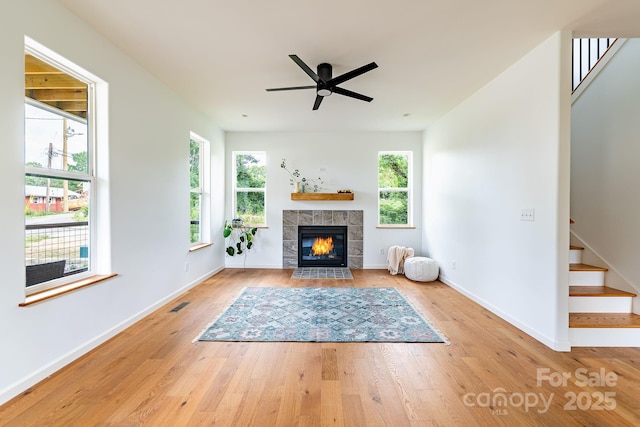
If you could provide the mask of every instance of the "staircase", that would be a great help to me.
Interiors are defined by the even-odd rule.
[[[640,315],[633,313],[633,299],[637,294],[605,286],[605,280],[607,269],[582,263],[584,248],[579,246],[571,246],[569,260],[569,341],[572,347],[640,347]],[[573,86],[572,103],[576,101],[596,75],[602,71],[607,63],[626,41],[625,39],[591,39],[573,39]],[[615,274],[611,280],[616,282]]]
[[[599,347],[633,347],[640,346],[640,315],[632,313],[632,300],[636,294],[604,286],[607,268],[590,265],[582,263],[583,247],[570,246],[569,297],[569,339],[572,347],[588,346]]]

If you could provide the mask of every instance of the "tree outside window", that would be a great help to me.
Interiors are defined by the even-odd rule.
[[[266,152],[233,152],[234,170],[234,214],[236,218],[242,219],[245,224],[256,225],[266,225]]]
[[[385,152],[379,152],[378,159],[378,183],[379,205],[379,225],[410,225],[412,220],[411,215],[411,178],[412,156],[412,152],[390,151]]]
[[[202,219],[202,200],[203,190],[201,169],[202,171],[202,160],[201,156],[203,143],[191,137],[190,140],[190,154],[189,158],[190,172],[190,244],[198,243],[202,241],[201,225]]]
[[[189,217],[191,250],[195,250],[211,242],[211,222],[210,218],[211,214],[211,210],[210,183],[211,177],[210,142],[191,131],[189,142],[189,173],[190,187],[189,189],[190,205]]]

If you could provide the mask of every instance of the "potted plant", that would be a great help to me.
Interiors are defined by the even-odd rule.
[[[223,232],[223,235],[226,240],[226,253],[230,256],[245,254],[253,247],[253,239],[257,232],[257,227],[250,227],[244,225],[241,219],[234,219],[230,221],[225,220]]]

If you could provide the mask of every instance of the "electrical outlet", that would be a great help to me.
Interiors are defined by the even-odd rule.
[[[189,271],[189,262],[185,262],[184,267],[184,271],[187,272]]]
[[[379,250],[379,254],[382,255],[384,255],[385,251],[384,248],[380,248]]]
[[[452,263],[452,270],[456,270],[457,268],[457,261],[453,260]]]
[[[520,218],[521,221],[534,221],[535,219],[535,209],[533,208],[528,208],[526,209],[521,209],[521,213]]]

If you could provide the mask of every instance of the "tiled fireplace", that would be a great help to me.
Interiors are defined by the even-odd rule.
[[[363,210],[283,210],[283,268],[294,268],[298,267],[298,250],[299,246],[298,235],[298,226],[347,226],[347,266],[353,269],[363,269]]]

